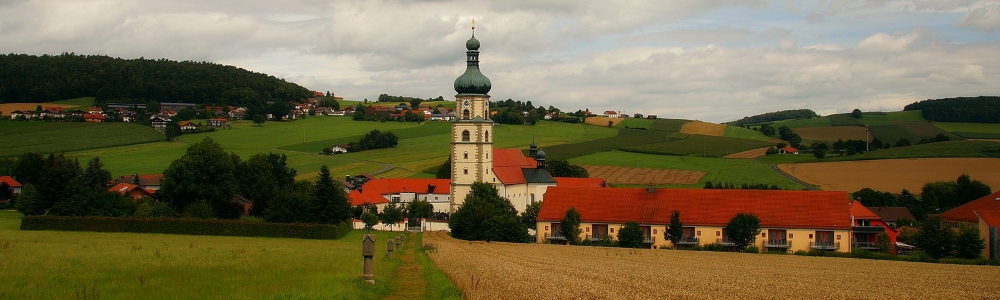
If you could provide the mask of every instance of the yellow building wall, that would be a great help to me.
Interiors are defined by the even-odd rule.
[[[980,217],[978,223],[979,234],[980,238],[984,241],[985,245],[981,253],[982,257],[988,259],[990,254],[989,233],[989,227]]]

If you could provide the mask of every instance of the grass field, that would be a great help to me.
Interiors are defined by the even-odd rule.
[[[605,166],[583,165],[591,178],[603,178],[608,184],[622,185],[632,185],[653,184],[662,185],[666,184],[685,185],[697,184],[706,172],[702,171],[676,170],[670,170],[650,168],[641,168],[617,166]]]
[[[939,127],[927,122],[897,122],[896,124],[913,134],[921,139],[926,138],[933,138],[939,134],[943,134],[953,140],[961,140],[962,138],[949,132],[944,130]]]
[[[377,252],[374,258],[376,285],[372,286],[362,283],[361,239],[364,232],[357,230],[338,240],[309,240],[278,238],[229,237],[150,234],[41,231],[20,231],[18,214],[2,210],[0,217],[0,267],[0,298],[9,299],[303,299],[322,298],[351,299],[378,299],[387,295],[399,261],[385,259],[385,242],[392,233],[377,232]]]
[[[996,170],[1000,169],[1000,158],[915,158],[913,159],[898,159],[855,161],[813,163],[795,164],[795,177],[820,187],[825,190],[839,190],[853,192],[866,187],[877,190],[895,193],[905,189],[918,194],[925,183],[936,181],[955,181],[960,175],[965,174],[990,186],[1000,186],[1000,176],[996,176]],[[788,174],[792,174],[792,164],[783,164],[778,166]]]
[[[855,140],[864,140],[866,136],[865,129],[864,127],[856,126],[838,126],[834,127],[820,127],[798,128],[792,130],[804,140],[817,141],[835,142],[839,139],[846,140],[852,139]]]
[[[847,114],[835,114],[827,116],[830,120],[832,126],[856,126],[863,125],[862,120],[858,119],[852,117],[848,112]]]
[[[915,158],[952,157],[987,157],[1000,158],[1000,143],[988,141],[949,141],[902,147],[896,147],[869,152],[859,155],[839,157],[828,157],[823,160],[827,161],[860,160],[882,159]]]
[[[637,128],[650,129],[655,122],[654,120],[641,118],[628,118],[619,124],[619,127],[626,128]]]
[[[791,128],[810,127],[824,127],[833,126],[832,120],[828,117],[813,117],[813,118],[786,120],[775,122],[771,125],[776,129],[783,126]]]
[[[26,152],[46,153],[63,152],[156,142],[164,140],[163,134],[149,127],[127,123],[88,123],[66,122],[19,122],[23,123],[35,123],[30,126],[26,126],[10,128],[4,125],[0,125],[4,129],[0,134],[0,156],[14,156]],[[0,121],[0,124],[9,122],[18,123],[17,121]]]
[[[1000,136],[1000,124],[980,123],[962,123],[940,122],[935,122],[934,125],[946,131],[952,132],[967,138],[983,138],[986,136]],[[970,137],[966,135],[977,136],[985,136],[983,137]],[[993,137],[996,138],[1000,138],[1000,137]]]
[[[774,138],[769,137],[758,131],[741,127],[733,126],[728,126],[724,129],[723,136],[728,137],[746,139],[750,139],[762,141],[769,141]]]
[[[0,103],[0,112],[3,112],[3,115],[9,117],[11,112],[15,110],[29,110],[34,111],[39,105],[43,107],[43,109],[47,107],[61,107],[65,109],[75,108],[84,109],[88,108],[93,105],[95,97],[84,97],[82,98],[78,98],[52,102],[44,103]]]
[[[775,145],[772,143],[763,141],[737,138],[693,134],[681,139],[671,139],[667,141],[658,142],[617,147],[623,151],[656,154],[688,156],[721,157],[735,153]]]
[[[670,132],[650,130],[621,129],[616,136],[600,139],[577,143],[559,145],[552,147],[548,147],[544,149],[548,157],[558,159],[566,159],[574,157],[616,149],[623,146],[633,147],[651,143],[662,142],[670,140]]]
[[[669,187],[678,187],[701,188],[706,181],[733,183],[737,185],[745,183],[762,183],[790,189],[802,189],[803,187],[774,172],[768,165],[745,159],[734,159],[682,156],[671,156],[633,153],[618,151],[607,151],[574,158],[569,160],[570,163],[581,165],[599,165],[678,170],[706,171],[706,173],[697,184],[685,185],[665,185]]]
[[[672,119],[655,119],[652,125],[649,129],[652,130],[662,131],[679,132],[684,124],[690,122],[690,120]]]
[[[909,111],[887,112],[886,114],[889,120],[896,122],[897,121],[920,122],[929,122],[922,115],[920,110],[915,110],[913,111]]]
[[[455,280],[467,299],[884,299],[888,298],[911,299],[945,298],[966,299],[995,299],[1000,281],[1000,268],[989,266],[968,266],[840,258],[669,250],[631,249],[535,244],[487,243],[455,240],[442,233],[431,233],[424,237],[424,244],[434,244],[437,250],[429,255],[442,270]],[[869,274],[907,274],[905,280],[893,280],[889,283],[859,273]]]

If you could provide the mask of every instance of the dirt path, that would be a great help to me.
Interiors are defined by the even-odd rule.
[[[394,282],[391,287],[392,293],[384,299],[425,299],[426,284],[421,266],[415,261],[415,251],[416,247],[415,242],[418,239],[412,235],[408,235],[402,246],[403,252],[393,254],[401,254],[397,258],[401,260],[401,264],[394,275]]]

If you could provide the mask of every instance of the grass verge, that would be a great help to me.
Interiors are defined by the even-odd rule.
[[[416,261],[423,270],[423,274],[427,289],[425,295],[425,299],[462,299],[462,293],[448,276],[434,265],[432,261],[427,257],[426,252],[433,252],[437,250],[433,244],[423,244],[423,233],[416,236],[417,249],[416,254]]]

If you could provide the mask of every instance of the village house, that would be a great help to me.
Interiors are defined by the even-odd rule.
[[[208,122],[208,126],[211,126],[215,128],[220,128],[224,127],[228,125],[228,120],[224,118],[212,118],[207,120]]]
[[[100,114],[87,113],[83,115],[85,122],[102,122],[106,119],[105,115],[101,114]]]
[[[610,111],[605,111],[603,115],[604,117],[613,118],[619,118],[620,114],[618,112],[608,110]]]
[[[881,250],[877,242],[878,236],[884,234],[888,235],[889,245],[895,245],[898,234],[898,230],[894,227],[889,225],[884,219],[858,201],[853,201],[850,205],[851,218],[854,223],[852,226],[852,249],[862,249],[870,251],[877,251]],[[888,252],[894,249],[887,249]]]
[[[984,240],[986,245],[981,254],[986,258],[993,259],[1000,259],[1000,239],[998,239],[998,228],[1000,228],[1000,192],[996,192],[977,199],[942,213],[940,217],[954,228],[968,227],[977,228],[980,234],[980,238]]]
[[[799,150],[795,148],[791,147],[784,147],[780,149],[778,149],[778,153],[781,154],[799,154]]]
[[[123,183],[127,183],[134,184],[145,190],[149,191],[152,194],[159,190],[164,174],[138,174],[136,175],[129,175],[121,176],[111,181],[108,185],[114,186]]]
[[[139,186],[135,184],[129,183],[118,183],[107,190],[109,191],[118,193],[122,195],[126,195],[134,202],[138,202],[144,199],[152,199],[156,198],[152,195],[156,192],[155,191],[144,189]]]
[[[332,147],[331,148],[331,153],[335,154],[342,153],[348,153],[350,148],[350,146],[346,144],[339,144]]]
[[[165,130],[166,126],[172,120],[168,117],[155,114],[151,116],[150,121],[151,127],[158,130]]]
[[[193,131],[198,129],[198,125],[192,122],[188,121],[183,121],[179,123],[178,124],[178,125],[182,131]]]
[[[23,185],[10,176],[4,175],[5,176],[0,176],[0,182],[2,182],[6,184],[10,190],[14,195],[19,195],[21,192],[22,187],[23,189]]]
[[[890,226],[894,228],[899,228],[898,222],[902,220],[908,220],[913,223],[916,220],[907,207],[873,207],[868,208],[877,215],[883,220]]]
[[[405,178],[390,178],[388,179],[375,179],[365,182],[361,187],[350,192],[349,197],[353,206],[371,204],[381,209],[389,203],[410,203],[416,200],[428,201],[433,207],[434,212],[449,212],[450,204],[450,186],[449,179],[427,179]]]

